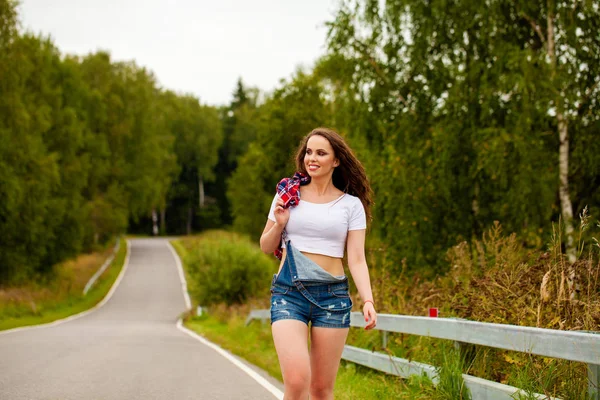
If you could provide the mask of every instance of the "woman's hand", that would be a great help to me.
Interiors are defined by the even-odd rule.
[[[289,220],[290,212],[289,208],[287,209],[283,208],[284,203],[282,199],[278,198],[274,209],[274,213],[275,219],[277,224],[281,226],[285,226]]]
[[[374,308],[374,307],[373,303],[369,301],[370,302],[365,302],[364,306],[363,307],[363,313],[365,320],[366,324],[365,329],[367,330],[372,329],[376,326],[377,320],[377,314]]]

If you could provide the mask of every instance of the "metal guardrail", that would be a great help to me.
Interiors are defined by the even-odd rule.
[[[108,267],[111,264],[119,249],[120,243],[120,237],[117,237],[115,245],[110,256],[90,279],[85,286],[83,292],[84,297],[89,290],[94,284],[96,281]]]
[[[422,317],[386,314],[378,314],[377,329],[384,332],[384,348],[387,340],[386,332],[402,333],[451,340],[461,344],[466,343],[585,363],[588,365],[589,399],[600,400],[600,334],[592,332],[563,331],[510,325],[477,322],[459,319]],[[433,366],[362,349],[347,345],[344,349],[342,359],[405,378],[411,375],[425,374],[437,385],[437,369]],[[474,399],[514,399],[515,393],[519,392],[524,394],[521,389],[463,374],[463,378]],[[270,320],[270,310],[252,310],[247,319],[246,325],[256,318],[265,321]],[[365,320],[360,312],[352,312],[351,317],[351,327],[365,327]],[[548,399],[549,397],[537,394],[538,399]]]

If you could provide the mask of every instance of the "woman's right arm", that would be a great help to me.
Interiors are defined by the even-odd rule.
[[[290,210],[283,208],[283,202],[281,199],[277,198],[275,206],[273,210],[275,219],[275,222],[270,219],[268,219],[260,239],[260,246],[262,251],[267,254],[274,252],[280,244],[281,239],[281,235],[286,225],[289,218]]]
[[[260,246],[262,251],[267,254],[274,252],[280,244],[282,231],[283,233],[284,226],[281,226],[269,219],[268,219],[265,227],[260,239]]]

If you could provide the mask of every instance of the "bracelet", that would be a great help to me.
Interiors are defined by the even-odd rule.
[[[373,300],[365,300],[363,306],[367,304],[366,303],[370,302],[374,307],[374,303]]]

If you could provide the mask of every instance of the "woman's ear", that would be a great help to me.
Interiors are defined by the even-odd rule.
[[[340,163],[339,161],[340,160],[336,158],[334,162],[334,167],[338,167]]]

